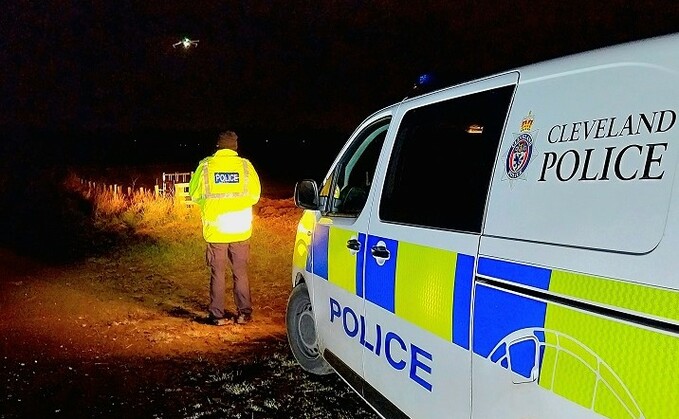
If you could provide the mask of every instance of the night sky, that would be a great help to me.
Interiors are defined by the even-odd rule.
[[[444,83],[454,83],[546,59],[617,43],[679,31],[679,1],[570,0],[566,1],[313,1],[79,1],[4,1],[0,18],[0,78],[0,127],[96,132],[100,133],[142,130],[210,131],[225,128],[263,132],[334,131],[346,137],[369,113],[404,98],[419,75],[428,71]],[[184,35],[200,42],[194,49],[172,48]]]

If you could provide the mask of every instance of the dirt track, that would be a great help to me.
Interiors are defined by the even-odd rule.
[[[123,290],[111,294],[110,288],[98,286],[97,277],[120,278],[131,275],[145,280],[153,293],[178,294],[168,280],[145,271],[143,267],[120,266],[114,260],[92,259],[73,267],[47,267],[5,251],[0,252],[0,384],[4,388],[0,396],[0,418],[37,417],[145,417],[285,418],[292,417],[321,418],[369,418],[376,417],[365,405],[337,376],[313,377],[304,373],[290,357],[283,321],[285,297],[259,308],[254,323],[244,326],[213,327],[202,322],[204,313],[193,304],[178,304],[182,294],[166,299],[151,311],[148,304],[137,304],[135,299],[144,299],[144,293],[125,295]]]

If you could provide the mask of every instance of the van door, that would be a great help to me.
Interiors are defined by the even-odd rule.
[[[365,300],[364,397],[386,417],[444,417],[469,418],[471,389],[470,310],[473,277],[487,193],[500,138],[517,79],[516,72],[427,95],[402,105],[394,119],[400,121],[396,135],[388,138],[390,154],[384,178],[378,186],[381,193],[374,203],[366,241],[364,296]]]
[[[312,279],[309,288],[316,316],[316,327],[318,343],[324,357],[343,378],[360,394],[362,374],[362,354],[359,331],[363,310],[363,264],[370,205],[369,194],[379,155],[390,124],[390,113],[386,111],[376,115],[361,126],[343,149],[320,188],[321,216],[314,229],[311,248],[312,268]]]

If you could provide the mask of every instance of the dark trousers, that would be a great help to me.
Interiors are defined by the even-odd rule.
[[[238,314],[251,314],[252,308],[249,281],[247,271],[247,266],[249,255],[249,240],[232,243],[208,243],[206,251],[206,261],[210,269],[210,298],[209,313],[216,318],[222,318],[225,314],[225,297],[226,287],[225,280],[227,264],[231,270],[233,281],[233,294]]]

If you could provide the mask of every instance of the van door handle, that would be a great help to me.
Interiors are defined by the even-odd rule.
[[[353,238],[348,240],[346,245],[347,247],[348,248],[353,251],[359,251],[360,249],[360,243],[357,239]]]
[[[383,241],[379,241],[378,243],[371,248],[371,255],[375,258],[377,265],[382,266],[390,257],[390,253],[386,246],[386,245]]]

